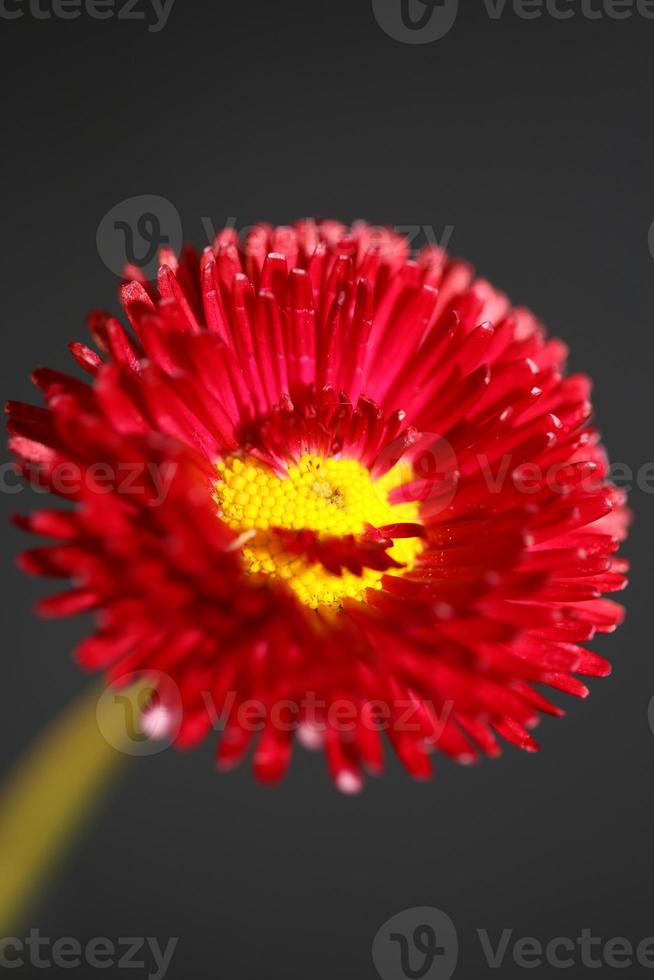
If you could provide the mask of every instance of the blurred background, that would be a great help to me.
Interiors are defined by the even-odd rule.
[[[202,248],[211,228],[318,215],[416,228],[473,261],[480,273],[536,312],[571,345],[571,367],[594,376],[596,417],[613,459],[637,472],[653,460],[651,392],[654,188],[651,180],[654,23],[635,8],[622,20],[569,0],[576,16],[523,18],[508,1],[496,18],[491,4],[465,2],[444,36],[422,43],[400,22],[394,0],[298,0],[207,3],[175,0],[164,23],[148,0],[133,8],[149,18],[106,17],[43,18],[49,0],[7,0],[0,17],[4,103],[2,126],[3,355],[0,361],[3,397],[37,401],[28,376],[37,364],[69,370],[68,340],[86,340],[83,314],[96,306],[117,310],[113,245],[97,232],[106,213],[134,196],[157,195],[169,202],[184,238]],[[558,697],[568,716],[539,727],[543,751],[534,757],[508,748],[501,759],[464,770],[440,761],[435,782],[415,785],[390,758],[388,774],[355,798],[343,798],[330,786],[321,757],[297,752],[289,778],[275,791],[255,785],[246,767],[226,776],[213,772],[211,739],[199,751],[127,758],[74,849],[13,934],[77,938],[179,938],[166,976],[173,980],[268,977],[290,980],[376,977],[370,945],[383,922],[406,908],[431,905],[449,914],[460,938],[456,978],[492,977],[476,931],[486,928],[495,946],[505,927],[517,937],[578,937],[584,927],[605,940],[622,935],[635,944],[654,933],[651,875],[654,739],[647,715],[654,688],[652,665],[652,478],[630,496],[637,520],[626,550],[634,565],[625,627],[592,645],[615,664],[612,678],[593,682],[588,702]],[[80,675],[70,655],[88,622],[40,622],[32,613],[34,602],[56,586],[23,577],[13,560],[27,541],[6,519],[43,503],[3,468],[3,635],[0,773],[4,780],[41,731],[97,680]],[[87,980],[97,972],[84,965],[49,972]],[[524,976],[508,950],[501,977]],[[41,977],[44,969],[26,962],[13,976]],[[130,977],[154,975],[151,956]],[[124,969],[115,964],[102,974],[121,977]],[[57,773],[65,794],[69,771]]]

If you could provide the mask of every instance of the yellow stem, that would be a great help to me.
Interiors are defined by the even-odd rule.
[[[71,706],[58,720],[49,727],[10,776],[0,796],[0,936],[8,935],[19,922],[36,894],[47,882],[108,781],[125,755],[118,750],[127,737],[124,717],[118,712],[103,718],[102,733],[98,725],[97,708],[102,689],[94,688]]]

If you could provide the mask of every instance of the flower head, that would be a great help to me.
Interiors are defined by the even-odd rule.
[[[624,587],[625,563],[614,555],[627,525],[622,494],[607,481],[607,460],[590,421],[589,379],[565,373],[566,347],[548,336],[537,319],[434,246],[411,258],[407,241],[390,230],[307,221],[288,227],[255,226],[244,242],[225,230],[203,254],[163,252],[156,287],[133,274],[121,291],[130,330],[104,312],[88,317],[98,352],[78,342],[70,347],[88,382],[49,369],[34,373],[48,407],[9,403],[11,444],[27,474],[76,504],[71,510],[44,510],[18,522],[55,542],[21,557],[28,571],[74,579],[74,587],[40,604],[50,616],[95,610],[99,628],[77,651],[83,667],[108,670],[113,681],[151,671],[171,678],[181,706],[177,744],[192,746],[220,722],[218,764],[235,765],[255,740],[253,766],[260,780],[275,781],[287,770],[293,743],[324,748],[333,779],[344,792],[360,789],[363,773],[382,769],[384,734],[414,777],[430,776],[435,748],[461,762],[499,753],[498,736],[529,750],[537,747],[529,731],[542,713],[561,714],[542,692],[544,686],[583,696],[588,692],[575,675],[605,675],[608,663],[579,644],[618,625],[622,609],[603,595]],[[161,690],[147,717],[146,731],[160,735],[172,713]]]

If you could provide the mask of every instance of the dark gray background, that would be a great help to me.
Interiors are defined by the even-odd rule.
[[[482,274],[537,311],[572,347],[572,366],[594,376],[596,413],[613,458],[637,468],[651,459],[652,260],[647,233],[654,216],[652,165],[653,20],[522,20],[510,12],[492,22],[479,2],[466,1],[450,34],[425,46],[397,43],[380,30],[367,0],[177,2],[165,30],[154,35],[140,22],[0,20],[4,101],[3,191],[2,390],[4,397],[35,399],[27,377],[36,364],[68,368],[67,340],[84,338],[84,311],[113,304],[117,279],[104,267],[95,246],[96,227],[110,207],[135,194],[162,194],[178,207],[187,239],[205,245],[200,218],[285,221],[311,213],[395,224],[455,225],[451,249],[473,260]],[[639,516],[627,550],[634,563],[626,626],[593,646],[616,665],[611,679],[593,682],[589,701],[560,698],[570,715],[540,726],[543,751],[535,757],[508,749],[502,759],[467,771],[442,762],[435,782],[415,785],[391,762],[388,774],[355,799],[341,797],[330,786],[320,757],[297,753],[289,779],[277,791],[257,787],[246,769],[226,777],[213,774],[211,743],[191,755],[163,754],[133,761],[73,858],[26,923],[51,936],[180,936],[170,975],[173,980],[269,977],[290,980],[374,977],[370,944],[381,923],[407,906],[434,905],[453,917],[462,949],[456,978],[489,976],[474,930],[513,928],[516,936],[578,936],[584,926],[605,938],[654,936],[651,866],[654,741],[647,719],[652,680],[652,498],[634,490],[631,503]],[[70,650],[88,624],[39,622],[32,614],[34,599],[52,589],[17,572],[12,557],[27,542],[3,523],[3,695],[0,770],[4,771],[88,681],[71,663]],[[27,510],[42,498],[0,494],[4,511]],[[525,975],[507,959],[501,977]],[[88,967],[61,975],[91,977]]]

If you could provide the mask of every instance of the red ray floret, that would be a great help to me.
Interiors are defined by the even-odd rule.
[[[407,240],[387,229],[305,221],[284,229],[259,224],[244,240],[226,229],[203,254],[163,252],[157,285],[133,277],[121,290],[128,327],[101,311],[88,317],[96,350],[76,341],[69,349],[88,381],[49,369],[34,372],[47,407],[8,403],[10,442],[24,474],[75,505],[69,510],[44,510],[17,521],[54,542],[26,553],[21,563],[28,572],[71,579],[74,587],[40,604],[49,616],[95,611],[99,629],[79,647],[78,659],[85,668],[107,670],[114,681],[149,672],[169,675],[179,696],[178,745],[191,747],[221,721],[217,763],[234,766],[254,742],[253,766],[258,779],[274,782],[287,770],[294,741],[324,747],[331,775],[344,792],[360,788],[364,771],[379,772],[383,764],[382,735],[416,778],[430,776],[435,748],[464,763],[499,752],[498,736],[528,750],[537,748],[530,731],[542,713],[561,714],[542,694],[542,686],[584,697],[588,691],[575,675],[603,676],[609,669],[606,661],[579,645],[618,626],[623,610],[605,595],[625,586],[625,562],[615,555],[628,523],[623,494],[609,483],[606,457],[591,422],[590,383],[584,375],[565,375],[566,347],[548,336],[536,318],[434,246],[411,257]],[[216,502],[219,465],[234,459],[254,461],[253,477],[286,479],[306,459],[356,461],[375,486],[403,468],[388,492],[388,507],[411,507],[414,516],[364,524],[354,533],[334,534],[288,523],[265,532],[265,547],[295,568],[362,580],[362,590],[310,608],[293,591],[289,577],[269,573],[247,556],[262,532],[231,523]],[[417,543],[410,562],[397,559],[395,547],[410,538]],[[257,726],[250,723],[252,702],[261,708]]]

